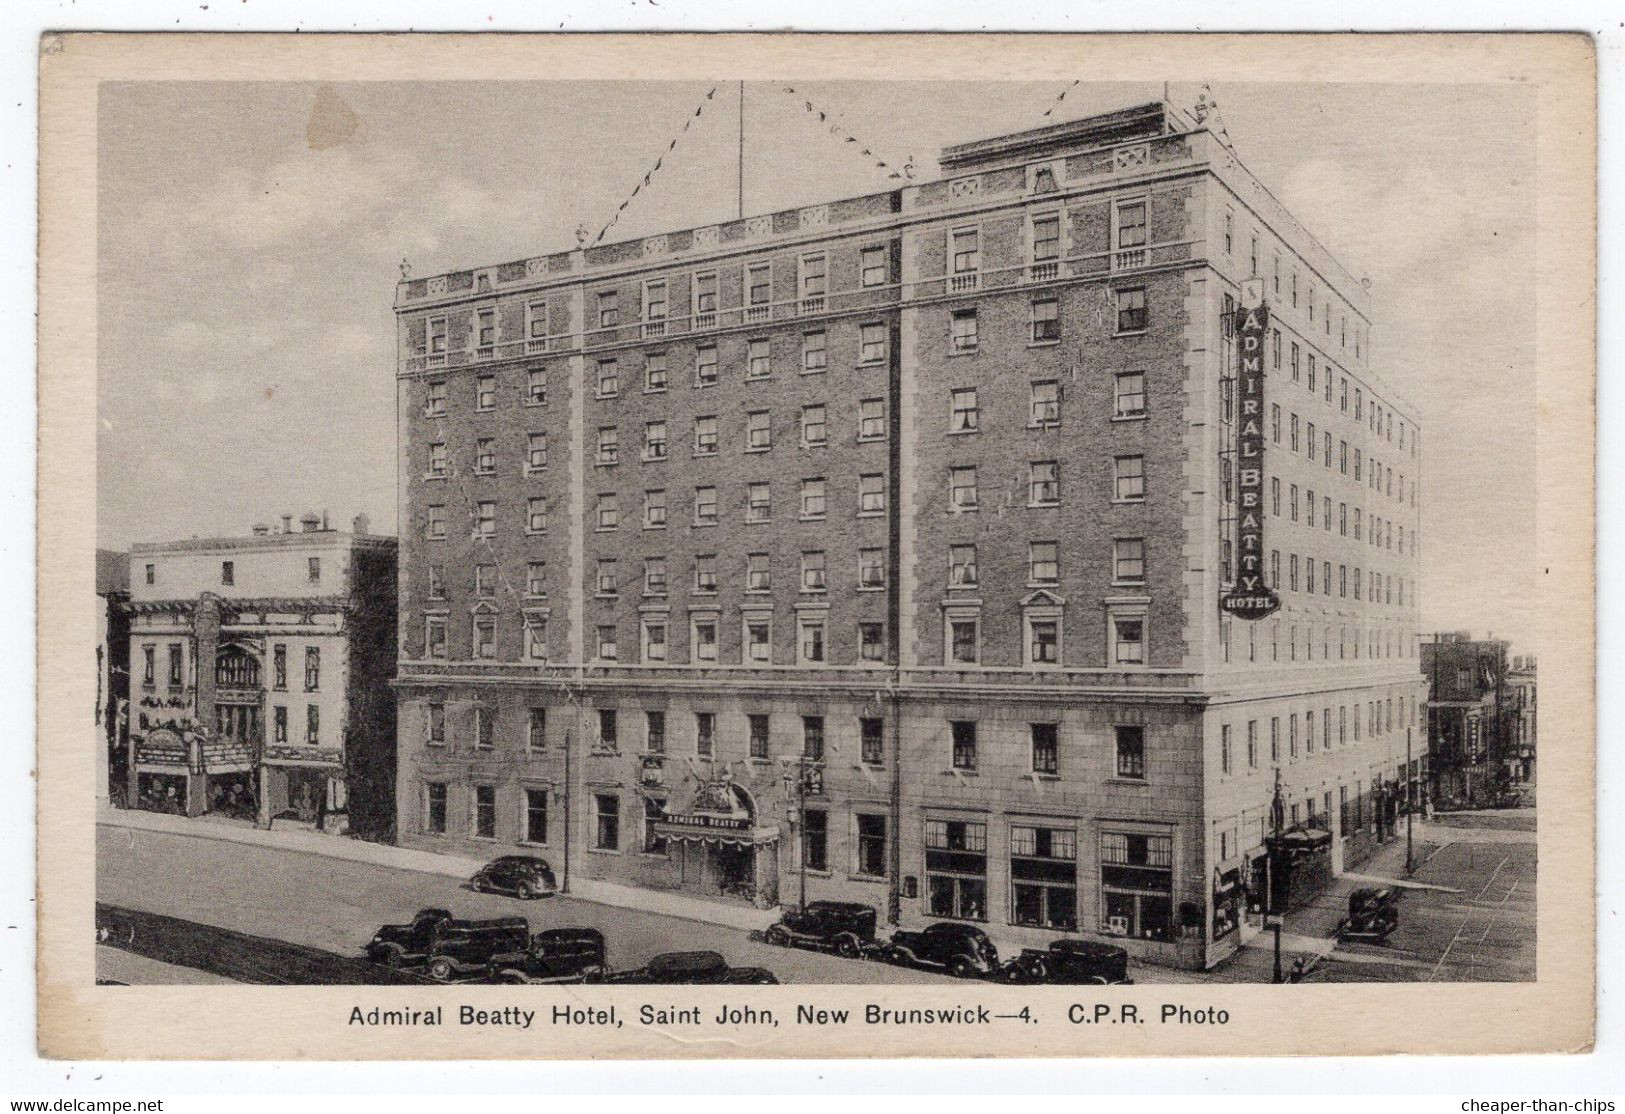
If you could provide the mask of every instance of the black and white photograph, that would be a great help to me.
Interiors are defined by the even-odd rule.
[[[1547,403],[1539,360],[1540,84],[1501,73],[1286,79],[1172,58],[1156,73],[890,79],[788,64],[779,78],[731,54],[704,75],[550,79],[470,70],[462,79],[149,77],[98,81],[94,98],[93,502],[95,647],[70,658],[94,707],[72,708],[92,770],[94,944],[79,910],[96,991],[133,1003],[140,988],[325,987],[323,1024],[363,1038],[430,1025],[592,1028],[699,1042],[805,1039],[843,1026],[832,987],[864,987],[856,1042],[937,1022],[960,1042],[1025,1040],[1024,1027],[1220,1025],[1205,993],[1278,985],[1272,1001],[1334,1002],[1356,982],[1375,995],[1544,981],[1551,879],[1589,886],[1589,828],[1561,862],[1543,833],[1591,768],[1590,736],[1544,731],[1553,661],[1589,672],[1591,647],[1552,643],[1536,418]],[[1590,399],[1589,351],[1563,372]]]

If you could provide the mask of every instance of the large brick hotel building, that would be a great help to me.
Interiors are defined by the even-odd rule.
[[[1195,967],[1217,962],[1256,926],[1278,770],[1284,854],[1299,890],[1392,834],[1402,788],[1421,772],[1417,611],[1419,435],[1414,418],[1372,372],[1368,295],[1204,127],[1177,125],[1160,103],[945,149],[940,180],[805,208],[401,283],[398,289],[400,468],[399,826],[402,843],[470,854],[536,848],[563,874],[768,903],[833,897],[863,901],[905,924],[955,916],[985,923],[996,940],[1034,942],[1073,932],[1116,939],[1149,960]],[[1282,608],[1261,620],[1231,618],[1219,605],[1234,576],[1234,310],[1251,278],[1272,312],[1266,357],[1263,550]]]

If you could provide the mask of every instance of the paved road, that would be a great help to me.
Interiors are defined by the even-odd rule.
[[[781,949],[749,940],[745,932],[652,913],[607,907],[562,896],[527,903],[496,895],[474,893],[453,878],[197,837],[102,827],[98,829],[97,899],[100,904],[175,918],[292,945],[353,958],[381,923],[408,921],[420,908],[441,907],[470,918],[525,914],[533,929],[591,924],[604,930],[614,968],[635,968],[662,951],[704,948],[719,951],[733,964],[767,966],[785,983],[917,983],[945,981],[945,976],[861,960],[848,960],[817,952]],[[235,944],[230,936],[205,933],[213,943]]]

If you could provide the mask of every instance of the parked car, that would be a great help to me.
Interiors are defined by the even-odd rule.
[[[1134,983],[1127,973],[1129,956],[1125,949],[1114,945],[1079,939],[1064,938],[1052,941],[1046,949],[1027,948],[1007,963],[1002,970],[1007,981],[1018,983],[1048,983],[1082,985],[1124,985]]]
[[[767,985],[779,982],[772,972],[760,967],[731,967],[720,953],[709,951],[670,952],[658,955],[642,968],[611,974],[603,981],[618,984],[681,984],[692,985],[745,984]]]
[[[984,931],[973,925],[955,922],[940,922],[931,925],[921,932],[897,931],[882,948],[882,957],[890,962],[943,969],[955,977],[968,978],[988,975],[1000,969],[997,949]]]
[[[480,920],[460,920],[444,909],[424,909],[407,924],[387,924],[380,927],[364,950],[371,961],[395,968],[423,968],[431,977],[443,981],[482,974],[487,970],[493,956],[525,951],[529,941],[529,924],[522,916]]]
[[[532,936],[528,948],[520,952],[493,956],[490,966],[490,980],[502,983],[556,983],[601,981],[608,972],[604,934],[593,928],[559,928],[541,931]]]
[[[1349,895],[1348,914],[1337,926],[1336,935],[1339,940],[1373,943],[1383,943],[1397,928],[1399,921],[1398,907],[1399,891],[1389,887],[1357,889]]]
[[[554,894],[557,890],[555,876],[547,861],[538,856],[501,856],[479,870],[470,880],[470,887],[477,892],[494,892],[509,893],[523,900]]]
[[[765,941],[772,945],[822,949],[828,948],[845,957],[857,957],[874,947],[877,912],[873,907],[851,902],[813,901],[801,909],[787,911],[781,920],[767,929],[764,934]]]

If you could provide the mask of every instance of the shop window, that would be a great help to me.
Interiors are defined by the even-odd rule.
[[[1013,825],[1011,829],[1010,869],[1011,885],[1011,923],[1064,931],[1075,931],[1077,926],[1077,895],[1076,834],[1070,830]]]
[[[887,819],[882,815],[860,813],[855,816],[857,841],[854,873],[866,877],[883,877],[886,873]]]
[[[594,794],[595,815],[594,840],[594,849],[614,851],[619,849],[619,831],[620,821],[618,796],[614,794]]]
[[[805,869],[816,871],[828,871],[828,812],[820,809],[806,809],[803,814],[802,833],[802,864]]]
[[[986,825],[978,822],[932,819],[925,822],[925,863],[928,911],[931,916],[974,920],[986,920]]]
[[[1101,834],[1101,930],[1104,934],[1150,940],[1167,941],[1173,938],[1172,881],[1172,836],[1108,831]]]

